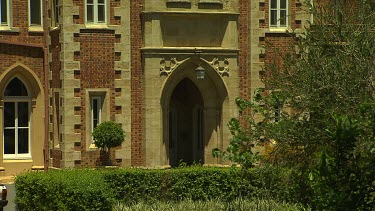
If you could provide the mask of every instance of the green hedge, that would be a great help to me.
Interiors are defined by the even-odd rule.
[[[220,199],[229,201],[239,197],[275,198],[280,200],[296,202],[300,193],[299,185],[293,177],[297,174],[291,170],[267,166],[269,167],[263,167],[255,168],[245,172],[239,169],[227,168],[212,168],[192,167],[163,170],[122,169],[104,172],[104,178],[115,192],[117,200],[122,200],[132,202],[142,200],[177,200],[188,199],[197,200]]]
[[[271,167],[254,168],[246,172],[232,168],[218,168],[187,167],[165,170],[123,169],[97,170],[73,170],[53,171],[46,173],[28,173],[17,176],[15,181],[17,193],[16,198],[16,203],[21,210],[110,210],[115,200],[130,203],[142,201],[185,200],[206,200],[217,199],[229,201],[239,197],[245,197],[269,198],[286,201],[296,201],[300,189],[293,179],[293,172],[286,169]]]
[[[104,178],[116,192],[117,199],[129,201],[148,200],[177,200],[184,199],[203,200],[213,198],[233,198],[238,195],[238,180],[234,174],[234,173],[227,169],[203,168],[193,167],[191,168],[187,168],[164,170],[154,170],[124,169],[106,172]]]
[[[68,210],[72,211],[73,210],[111,210],[114,202],[114,195],[100,173],[92,170],[68,170],[64,171],[51,171],[47,173],[28,173],[17,176],[15,182],[16,194],[16,198],[15,202],[20,210],[57,210],[61,211]]]

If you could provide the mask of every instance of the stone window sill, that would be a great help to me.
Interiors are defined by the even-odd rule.
[[[223,4],[222,0],[200,0],[199,3],[200,4],[216,4],[223,5]]]
[[[40,33],[38,32],[43,32],[43,28],[40,24],[39,26],[29,26],[28,31],[31,32],[35,32]]]
[[[18,27],[3,26],[0,26],[0,32],[11,32],[18,33],[20,31]]]
[[[32,157],[27,157],[23,158],[4,158],[3,163],[30,163],[34,161],[30,158]]]
[[[96,24],[86,23],[86,29],[108,29],[110,28],[106,25],[108,24]]]
[[[273,33],[286,33],[288,32],[288,28],[286,27],[270,27],[268,32]]]

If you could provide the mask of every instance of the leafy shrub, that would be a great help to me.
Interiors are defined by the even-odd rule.
[[[17,176],[15,183],[17,192],[16,203],[21,210],[111,210],[115,199],[129,205],[139,202],[178,201],[191,200],[196,201],[219,200],[228,203],[239,198],[255,198],[267,200],[274,199],[281,201],[296,201],[298,194],[304,191],[295,182],[295,172],[278,167],[265,166],[246,170],[238,168],[220,168],[188,167],[165,170],[127,169],[73,170],[52,171],[45,173],[28,173]]]
[[[296,173],[288,169],[269,167],[260,167],[243,171],[241,169],[227,168],[213,168],[191,167],[166,170],[123,169],[108,171],[104,174],[104,178],[115,192],[117,200],[124,200],[127,204],[144,200],[148,201],[163,200],[182,200],[186,199],[197,200],[202,200],[219,199],[229,201],[239,197],[277,198],[281,200],[295,201],[299,195],[299,187],[294,178]]]
[[[115,147],[117,147],[121,145],[125,138],[125,133],[124,131],[119,124],[118,124],[114,122],[108,121],[100,124],[95,128],[92,134],[94,139],[94,144],[98,147],[102,149],[109,149]]]
[[[53,171],[46,173],[37,173],[35,172],[18,175],[15,180],[16,196],[15,202],[20,210],[57,210],[61,211],[68,210],[111,210],[114,202],[114,193],[110,190],[99,172],[91,170],[69,170],[67,171]]]

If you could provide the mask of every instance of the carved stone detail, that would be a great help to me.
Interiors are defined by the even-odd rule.
[[[176,60],[178,59],[174,57],[170,58],[162,58],[160,62],[160,75],[168,75],[172,73],[179,65],[189,59],[189,58],[184,59],[180,61]]]
[[[190,58],[186,58],[182,60],[179,60],[175,57],[164,57],[166,58],[161,58],[160,63],[160,75],[169,75],[181,64],[189,59]],[[214,57],[211,62],[201,57],[200,59],[204,61],[217,71],[217,73],[223,77],[224,76],[229,76],[229,62],[227,58],[222,58]]]
[[[202,60],[206,61],[209,64],[222,76],[229,76],[229,62],[227,58],[219,59],[218,57],[214,57],[212,61],[208,61],[202,58]]]

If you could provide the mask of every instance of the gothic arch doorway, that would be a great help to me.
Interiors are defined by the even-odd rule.
[[[204,159],[203,126],[203,112],[204,104],[202,96],[196,85],[189,78],[184,78],[176,86],[172,93],[169,104],[169,164],[173,167],[178,166],[181,161],[189,165],[196,163],[203,163]]]
[[[162,141],[158,143],[155,141],[148,141],[148,149],[152,148],[156,150],[149,150],[148,157],[150,165],[158,165],[159,161],[163,165],[178,166],[180,161],[182,161],[187,164],[201,163],[206,164],[216,164],[222,162],[212,156],[212,149],[217,148],[223,149],[229,139],[230,133],[224,126],[233,112],[232,106],[229,102],[227,87],[222,76],[209,64],[201,60],[193,58],[182,63],[163,81],[160,99],[160,110],[149,105],[147,110],[150,117],[155,116],[160,117],[160,124],[156,126],[162,132],[158,134],[155,131],[155,140],[161,137]],[[198,79],[195,71],[199,63],[205,70],[205,79]],[[159,160],[154,160],[155,156],[161,159]],[[151,129],[149,134],[151,140]],[[157,150],[160,145],[160,151]],[[157,121],[151,123],[156,124]],[[152,124],[148,128],[152,128]]]

